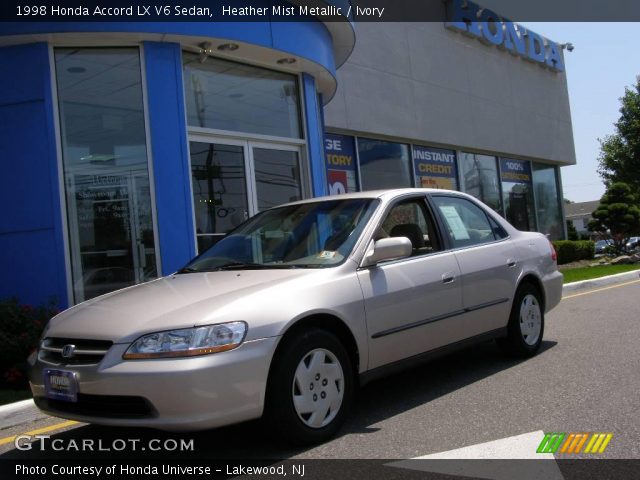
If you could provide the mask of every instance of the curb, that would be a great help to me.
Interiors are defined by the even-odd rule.
[[[633,271],[592,279],[569,283],[563,286],[563,295],[575,291],[596,287],[611,285],[627,281],[636,280],[640,278],[640,270],[633,270]]]
[[[8,414],[9,413],[13,413],[17,411],[24,410],[35,406],[33,399],[28,399],[20,401],[3,405],[0,406],[0,415]]]

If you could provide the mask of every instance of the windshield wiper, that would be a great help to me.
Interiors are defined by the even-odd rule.
[[[192,273],[196,273],[200,270],[195,269],[191,267],[185,267],[175,272],[178,274]]]
[[[305,267],[300,265],[278,264],[265,264],[246,262],[231,262],[220,266],[201,268],[185,267],[178,271],[177,272],[178,274],[210,272],[232,270],[253,269],[259,270],[270,269],[290,269],[303,268]]]
[[[300,268],[296,265],[280,264],[263,264],[246,262],[234,262],[222,265],[211,270],[225,270],[248,269],[287,269]]]

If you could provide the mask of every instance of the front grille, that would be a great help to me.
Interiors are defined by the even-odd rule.
[[[39,360],[54,365],[94,365],[99,363],[113,344],[111,341],[62,338],[46,338],[41,344],[39,351]],[[63,353],[64,347],[69,345],[74,345],[72,357],[64,358]]]
[[[46,410],[57,412],[86,416],[106,418],[150,418],[156,415],[155,410],[147,399],[142,397],[134,396],[96,395],[78,393],[77,398],[77,402],[69,402],[52,399],[44,397],[37,397],[34,399],[37,406]]]

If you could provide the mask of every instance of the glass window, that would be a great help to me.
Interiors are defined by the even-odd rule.
[[[298,86],[295,75],[287,74],[210,57],[201,63],[197,54],[183,52],[185,97],[187,106],[187,123],[191,126],[285,137],[301,138]]]
[[[408,145],[377,140],[358,138],[358,148],[360,164],[360,171],[363,190],[368,190],[411,187],[413,184],[411,174],[409,149]]]
[[[434,196],[433,200],[441,214],[446,227],[446,233],[455,248],[470,246],[490,242],[496,239],[492,226],[485,212],[479,207],[467,199],[457,197],[441,196]]]
[[[355,143],[355,138],[350,136],[334,134],[325,134],[324,140],[326,164],[326,171],[328,184],[329,194],[334,195],[354,192],[358,192],[358,186],[356,166]]]
[[[55,61],[62,143],[62,150],[73,281],[74,300],[78,302],[136,283],[157,277],[154,232],[143,103],[140,61],[138,48],[61,48],[55,50]]]
[[[557,174],[555,166],[533,163],[533,185],[538,223],[538,230],[543,233],[549,236],[550,240],[556,240],[564,238],[564,229],[562,220],[561,201],[559,192]]]
[[[376,235],[376,239],[388,237],[407,237],[412,243],[413,248],[412,255],[420,255],[437,251],[441,249],[440,243],[437,236],[433,220],[426,207],[424,199],[420,198],[402,202],[394,206],[388,214]]]
[[[505,218],[516,228],[523,231],[534,231],[536,223],[535,220],[535,208],[533,199],[531,167],[530,162],[526,161],[504,158],[500,158],[500,170],[502,182],[503,201],[505,210]]]
[[[496,220],[495,220],[489,216],[488,216],[490,224],[493,230],[494,235],[496,239],[503,239],[508,237],[508,234],[502,226],[498,224]]]
[[[497,163],[495,157],[491,156],[461,152],[459,156],[459,163],[461,190],[477,198],[497,212],[502,213],[502,205],[500,195],[500,190]]]
[[[414,170],[416,181],[416,187],[457,190],[456,154],[454,150],[446,150],[437,148],[414,145],[412,149],[413,154]]]
[[[243,147],[234,145],[191,142],[190,147],[193,196],[196,228],[200,252],[216,239],[210,237],[214,234],[224,234],[242,223],[248,216],[248,207]]]
[[[282,204],[302,199],[302,184],[298,156],[298,152],[254,147],[253,156],[256,184],[257,206],[260,211]]]

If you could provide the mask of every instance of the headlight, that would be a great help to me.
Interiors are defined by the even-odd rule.
[[[161,332],[144,335],[132,343],[123,356],[124,360],[137,359],[146,359],[176,357],[186,357],[210,354],[230,350],[239,346],[244,339],[247,331],[247,323],[239,321],[235,322]]]

